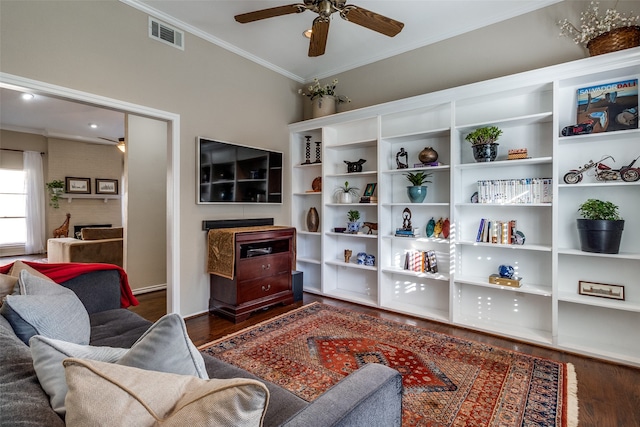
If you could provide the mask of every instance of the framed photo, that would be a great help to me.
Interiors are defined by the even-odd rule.
[[[364,197],[372,197],[373,195],[377,184],[375,183],[368,183],[364,191],[363,196]]]
[[[72,194],[91,194],[91,182],[90,178],[69,177],[65,177],[65,192]]]
[[[579,294],[582,295],[594,296],[619,300],[625,300],[624,286],[620,285],[605,284],[586,281],[579,281]]]
[[[107,194],[118,195],[118,180],[114,179],[104,179],[96,178],[95,181],[96,194]]]
[[[576,119],[578,124],[587,123],[593,124],[593,133],[634,129],[638,129],[638,79],[632,79],[623,81],[611,82],[577,89],[577,115]]]

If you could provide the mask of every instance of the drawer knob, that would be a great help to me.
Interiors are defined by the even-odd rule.
[[[269,270],[271,266],[272,265],[268,264],[266,265],[262,265],[263,270]]]
[[[271,286],[270,287],[270,283],[269,285],[262,285],[262,290],[266,292],[267,291],[269,291]]]

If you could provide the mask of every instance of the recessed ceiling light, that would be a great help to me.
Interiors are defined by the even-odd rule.
[[[98,125],[93,123],[90,123],[89,126],[93,129],[99,128],[98,127]]]
[[[34,95],[29,93],[23,93],[21,96],[23,100],[30,100],[34,99]]]
[[[303,35],[303,36],[310,39],[312,34],[312,30],[311,28],[306,30],[302,33]]]

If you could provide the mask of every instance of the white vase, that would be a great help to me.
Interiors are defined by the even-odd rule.
[[[321,117],[333,114],[336,112],[336,100],[334,96],[324,96],[312,100],[312,117],[315,118]]]
[[[339,203],[344,204],[349,204],[353,202],[353,198],[351,193],[344,192],[340,192],[339,194],[338,201]]]

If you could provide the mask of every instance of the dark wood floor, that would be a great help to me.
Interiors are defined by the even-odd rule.
[[[196,345],[200,345],[253,325],[302,305],[317,301],[327,304],[359,311],[370,315],[430,329],[434,331],[481,342],[533,355],[571,363],[575,366],[578,380],[579,420],[579,427],[640,427],[640,369],[618,365],[497,337],[447,325],[392,313],[305,293],[303,301],[287,306],[278,306],[255,313],[248,320],[237,324],[213,315],[204,315],[186,319],[188,333]],[[156,292],[137,296],[141,304],[131,309],[150,320],[155,321],[165,313],[166,301],[164,292]]]

